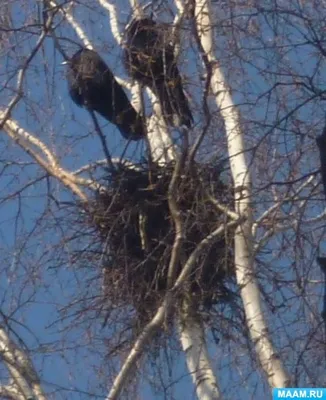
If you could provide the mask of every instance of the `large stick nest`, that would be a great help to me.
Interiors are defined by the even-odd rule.
[[[170,213],[168,198],[169,186],[174,168],[173,164],[164,168],[145,164],[136,169],[120,165],[115,173],[111,174],[106,178],[107,191],[98,193],[92,204],[90,223],[95,226],[102,243],[105,294],[114,306],[133,306],[141,319],[148,320],[164,295],[167,287],[167,274],[172,248],[175,238],[175,225]],[[219,170],[207,165],[195,165],[180,176],[177,183],[176,199],[183,224],[184,236],[178,273],[191,253],[204,238],[221,225],[225,226],[228,219],[225,213],[217,209],[211,198],[232,209],[233,198],[229,187],[221,181]],[[220,301],[229,299],[227,285],[232,279],[234,273],[233,260],[233,231],[225,229],[224,233],[198,258],[185,291],[195,298],[195,304],[208,308]]]

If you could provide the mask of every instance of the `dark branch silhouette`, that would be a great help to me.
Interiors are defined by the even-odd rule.
[[[126,34],[125,64],[128,71],[132,78],[137,80],[149,88],[155,93],[159,100],[162,108],[163,114],[168,124],[178,127],[184,125],[190,128],[193,122],[192,114],[186,97],[183,90],[181,77],[175,59],[173,46],[169,40],[165,26],[156,24],[156,22],[148,18],[134,20],[127,29]]]
[[[326,198],[326,127],[325,127],[322,134],[321,135],[317,137],[316,142],[318,146],[320,158],[320,163],[321,167],[320,170],[322,178],[323,186],[325,196]]]
[[[323,311],[322,309],[321,315],[324,321],[325,327],[325,332],[326,330],[326,284],[324,289],[323,304]],[[317,260],[317,261],[321,269],[321,270],[324,274],[326,277],[326,257],[319,257],[318,255]]]
[[[317,137],[316,142],[319,150],[320,160],[320,165],[321,165],[320,169],[325,197],[326,197],[326,125],[321,135]],[[325,275],[326,277],[326,257],[317,257],[317,261],[322,271]],[[326,285],[324,291],[324,296],[323,309],[322,314],[321,314],[325,324],[325,331],[326,329]]]
[[[124,138],[134,140],[138,140],[144,137],[144,130],[141,116],[135,111],[123,89],[118,83],[107,65],[95,51],[87,49],[81,49],[75,53],[71,59],[65,62],[68,66],[67,77],[69,88],[69,92],[72,99],[77,105],[86,107],[88,110],[97,112],[109,121],[116,125]]]

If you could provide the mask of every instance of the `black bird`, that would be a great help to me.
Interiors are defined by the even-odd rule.
[[[168,37],[169,36],[165,26],[158,24],[150,18],[145,18],[141,19],[135,19],[126,30],[126,47],[124,57],[126,67],[132,78],[137,80],[154,91],[160,102],[164,116],[168,123],[173,126],[179,126],[184,125],[190,128],[193,122],[193,118],[189,106],[188,102],[183,90],[181,77],[176,62],[174,55],[174,49]]]
[[[116,81],[114,76],[104,61],[95,51],[83,48],[75,53],[69,61],[63,63],[68,65],[67,78],[70,96],[77,105],[97,112],[109,121],[117,126],[124,138],[134,140],[138,140],[145,136],[141,117],[134,109],[120,84]]]

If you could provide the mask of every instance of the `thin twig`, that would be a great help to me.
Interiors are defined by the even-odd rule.
[[[105,135],[103,133],[100,127],[96,116],[94,111],[93,110],[89,110],[89,112],[93,121],[95,129],[96,132],[100,139],[102,145],[103,151],[105,155],[107,163],[111,172],[115,171],[114,165],[113,165],[110,153],[107,146],[106,139]]]
[[[26,72],[29,65],[32,60],[40,48],[44,41],[51,26],[54,15],[51,15],[48,19],[36,44],[32,50],[30,54],[25,61],[23,67],[19,70],[17,79],[16,90],[16,96],[10,101],[8,106],[2,114],[0,121],[0,131],[7,120],[10,116],[13,109],[18,102],[19,102],[23,95],[23,85]]]

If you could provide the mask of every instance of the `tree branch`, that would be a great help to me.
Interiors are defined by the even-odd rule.
[[[55,10],[59,10],[75,31],[78,37],[79,37],[83,44],[86,48],[94,50],[92,43],[90,41],[82,28],[72,15],[71,10],[73,6],[73,2],[70,3],[71,6],[69,8],[65,8],[62,6],[57,4],[57,2],[53,0],[49,0],[49,4]]]
[[[2,326],[0,326],[0,353],[15,384],[26,400],[47,400],[40,385],[40,382],[37,373],[34,368],[31,361],[26,353],[19,349],[17,345],[11,340]]]
[[[32,50],[24,63],[23,67],[19,70],[17,79],[16,90],[16,95],[10,102],[8,106],[1,116],[0,121],[0,130],[1,130],[6,121],[9,117],[12,111],[15,106],[23,96],[23,89],[22,91],[24,79],[28,67],[30,63],[42,45],[51,26],[54,15],[51,16],[47,21],[37,42],[35,46]]]
[[[0,385],[0,395],[2,399],[19,400],[26,400],[26,397],[19,392],[16,387],[17,386],[13,384],[11,385]]]
[[[109,16],[111,29],[112,34],[118,45],[122,45],[122,35],[119,29],[118,24],[118,18],[116,4],[113,2],[109,0],[98,0],[99,4],[109,12]]]
[[[168,203],[170,212],[174,225],[175,233],[175,237],[171,253],[170,261],[168,269],[167,284],[168,291],[173,286],[176,276],[177,266],[179,265],[180,255],[182,248],[182,243],[184,239],[184,233],[180,210],[176,200],[177,196],[177,184],[179,180],[185,164],[188,147],[188,140],[184,140],[184,144],[181,155],[178,159],[174,169],[172,177],[169,185],[168,192]],[[186,134],[184,134],[184,138],[188,138]]]
[[[17,122],[12,119],[7,118],[5,123],[3,129],[11,139],[12,139],[28,154],[50,175],[61,181],[62,184],[68,188],[78,197],[87,203],[87,197],[78,186],[80,182],[79,178],[64,170],[57,162],[56,158],[42,141],[21,128],[19,126]],[[90,186],[89,187],[93,189],[98,189],[98,185],[89,181]],[[41,150],[41,155],[32,147],[33,145]],[[5,112],[0,111],[0,117],[1,119]],[[48,159],[47,160],[43,158],[44,156]],[[82,179],[81,181],[86,181]]]

